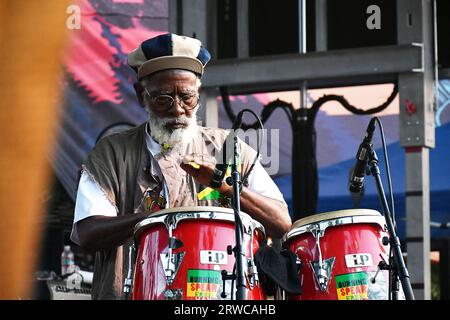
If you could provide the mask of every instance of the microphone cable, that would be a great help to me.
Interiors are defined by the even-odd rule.
[[[249,169],[246,174],[242,177],[240,185],[239,192],[241,192],[244,184],[255,165],[257,160],[259,159],[261,147],[262,147],[262,142],[264,139],[264,127],[262,122],[258,115],[253,111],[249,109],[244,109],[240,112],[243,114],[247,112],[251,114],[255,117],[256,121],[259,125],[260,129],[257,133],[257,145],[256,156],[255,156]]]
[[[388,155],[385,138],[383,127],[381,122],[378,117],[374,117],[375,120],[378,124],[380,132],[383,150],[384,158],[385,162],[387,179],[391,205],[391,216],[393,223],[394,228],[396,229],[396,225],[395,210],[393,193],[392,182],[390,171],[390,167],[389,162]]]

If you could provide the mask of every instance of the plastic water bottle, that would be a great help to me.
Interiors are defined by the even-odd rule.
[[[63,276],[67,274],[70,274],[74,272],[75,265],[74,260],[74,254],[71,250],[70,246],[69,245],[65,245],[63,251],[61,255],[61,275]]]

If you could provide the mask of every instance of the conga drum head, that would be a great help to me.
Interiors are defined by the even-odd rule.
[[[134,242],[137,248],[137,256],[134,271],[134,280],[132,292],[132,298],[146,300],[163,299],[167,300],[178,299],[188,300],[193,299],[234,299],[235,282],[225,281],[225,287],[221,273],[232,274],[235,260],[234,254],[230,254],[229,249],[235,247],[235,234],[234,213],[232,209],[217,207],[198,206],[196,207],[182,207],[166,209],[156,212],[136,225],[134,232]],[[265,239],[264,227],[258,222],[242,211],[240,215],[244,230],[243,245],[246,263],[245,269],[247,292],[247,300],[258,300],[266,298],[260,285],[253,258],[260,245]]]
[[[388,262],[389,245],[384,245],[383,237],[387,237],[384,217],[377,210],[363,209],[349,209],[313,215],[296,221],[282,239],[283,246],[296,254],[300,263],[299,275],[303,290],[303,295],[286,295],[288,299],[299,300],[365,300],[370,299],[383,300],[388,298],[388,271],[378,269],[381,261]]]

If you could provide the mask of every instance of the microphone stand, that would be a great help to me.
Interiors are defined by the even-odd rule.
[[[233,157],[233,161],[231,169],[232,184],[233,190],[233,206],[235,222],[236,225],[235,234],[236,245],[233,251],[235,255],[236,261],[236,272],[237,276],[236,283],[236,300],[246,300],[246,293],[247,289],[246,287],[244,271],[245,265],[244,266],[245,260],[243,259],[245,256],[243,250],[243,228],[242,221],[240,215],[240,176],[237,165],[238,167],[239,156],[237,152],[237,136],[235,132],[233,132],[234,136],[233,147],[234,152]]]
[[[400,276],[400,279],[406,300],[415,300],[409,277],[409,274],[403,258],[399,239],[396,234],[391,217],[391,213],[387,203],[380,175],[380,170],[378,164],[378,159],[373,147],[370,143],[368,146],[368,163],[370,167],[370,171],[375,180],[378,193],[386,222],[389,235],[390,243],[394,256],[394,263],[392,267],[393,275],[392,279],[393,297],[396,301],[398,298],[398,279]]]

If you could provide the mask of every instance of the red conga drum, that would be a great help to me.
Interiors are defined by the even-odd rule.
[[[379,269],[380,260],[388,263],[389,246],[383,237],[388,237],[384,218],[378,211],[365,209],[352,209],[318,214],[301,219],[295,222],[288,233],[283,238],[283,246],[296,254],[298,258],[300,282],[304,293],[300,295],[290,295],[279,290],[279,298],[291,300],[383,300],[388,299],[388,271]]]
[[[219,207],[180,207],[158,211],[136,225],[134,238],[137,254],[135,262],[132,292],[132,299],[141,300],[195,300],[199,299],[216,300],[236,298],[235,291],[236,281],[227,280],[223,287],[222,273],[224,269],[228,274],[232,274],[235,261],[234,254],[228,254],[227,247],[233,248],[235,244],[235,233],[234,214],[233,210]],[[247,292],[247,300],[261,300],[266,298],[260,285],[254,262],[254,255],[265,238],[265,234],[263,226],[248,215],[241,212],[241,217],[244,228],[243,246],[246,258],[245,269]]]

